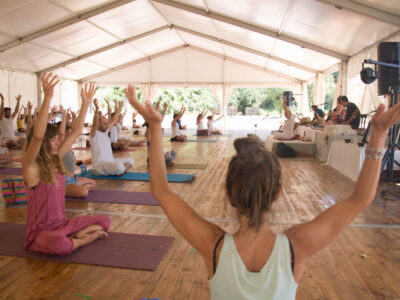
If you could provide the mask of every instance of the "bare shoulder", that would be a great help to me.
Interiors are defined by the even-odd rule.
[[[40,181],[40,169],[38,164],[35,160],[35,162],[29,165],[25,164],[23,164],[23,178],[27,185],[30,187],[36,186]]]

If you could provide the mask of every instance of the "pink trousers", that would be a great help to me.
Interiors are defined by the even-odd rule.
[[[52,230],[44,230],[38,234],[35,240],[26,248],[29,250],[49,254],[58,255],[62,256],[68,254],[72,252],[73,246],[72,238],[67,237],[91,225],[98,225],[102,227],[106,231],[108,230],[111,224],[111,219],[107,216],[82,216],[69,219],[61,226],[59,228]]]

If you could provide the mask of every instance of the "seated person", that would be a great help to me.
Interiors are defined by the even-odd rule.
[[[284,126],[283,124],[282,132],[275,133],[273,136],[274,139],[281,140],[289,140],[293,138],[295,136],[294,131],[295,119],[292,115],[288,107],[287,106],[287,102],[288,100],[285,96],[282,103],[282,105],[286,119]]]
[[[98,173],[102,175],[122,175],[134,165],[134,161],[131,157],[123,158],[113,158],[111,142],[108,134],[118,120],[123,104],[118,102],[116,112],[109,123],[107,118],[103,116],[99,117],[99,107],[96,98],[94,102],[95,107],[95,111],[93,120],[93,124],[90,133],[90,142],[91,148],[93,169]]]
[[[204,111],[198,115],[196,120],[197,130],[197,136],[207,136],[208,134],[208,130],[204,121],[203,120],[206,115],[208,110],[206,108],[202,110]]]
[[[132,128],[134,129],[141,128],[141,126],[137,124],[136,120],[137,112],[133,112],[132,119]]]
[[[63,156],[62,159],[64,167],[66,172],[65,177],[65,196],[70,197],[79,198],[83,198],[87,196],[90,189],[94,188],[96,184],[95,180],[89,178],[81,177],[76,177],[75,173],[76,163],[76,158],[73,151],[69,148]],[[85,114],[79,114],[78,118],[73,121],[70,126],[65,125],[67,124],[68,115],[64,109],[60,107],[60,110],[63,115],[63,117],[58,129],[60,144],[66,138],[73,134],[74,141],[79,135],[81,130],[75,130],[78,128],[82,128],[83,126]]]
[[[345,96],[341,96],[340,101],[342,105],[346,108],[346,112],[344,120],[340,124],[350,125],[354,130],[359,129],[360,123],[360,112],[358,107],[353,103],[349,102],[348,98]]]
[[[1,144],[9,148],[14,149],[22,149],[25,142],[25,137],[15,137],[15,127],[14,120],[18,113],[21,99],[21,95],[16,96],[17,102],[15,109],[13,113],[11,113],[11,108],[7,107],[4,107],[4,96],[0,93],[1,102],[0,115],[0,125],[1,135],[0,133],[1,140]]]
[[[133,146],[133,147],[144,146],[145,140],[137,141],[130,140],[130,139],[131,138],[122,136],[122,127],[121,125],[123,117],[120,113],[120,115],[118,121],[113,127],[110,133],[110,137],[111,141],[112,149],[116,151],[121,150],[126,150],[128,147]],[[112,118],[114,116],[115,112],[111,114]]]
[[[173,117],[173,119],[171,123],[171,137],[170,141],[184,142],[187,138],[187,136],[182,134],[180,134],[178,120],[180,120],[182,116],[185,111],[185,109],[182,105],[181,111],[179,113],[175,113]]]
[[[24,105],[20,110],[20,111],[17,118],[17,131],[20,132],[26,132],[25,126],[24,125],[24,121],[25,117],[27,114],[27,109]],[[22,108],[24,111],[24,113],[21,113]]]
[[[216,122],[217,122],[225,116],[223,115],[221,116],[215,120],[214,121],[215,111],[215,110],[212,111],[212,115],[207,117],[208,121],[207,120],[208,134],[215,135],[221,135],[222,133],[223,132],[216,127]]]
[[[326,124],[328,125],[332,125],[339,124],[344,121],[345,115],[345,111],[344,106],[341,104],[340,99],[340,95],[337,99],[337,107],[332,111],[330,111],[326,120]]]
[[[312,123],[322,125],[324,124],[325,112],[316,105],[312,105],[311,107],[314,112],[314,117],[312,121]]]

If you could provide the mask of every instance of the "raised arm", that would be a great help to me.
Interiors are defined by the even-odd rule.
[[[53,77],[52,72],[48,74],[43,74],[41,78],[44,94],[44,99],[36,122],[33,131],[32,138],[25,153],[23,157],[23,175],[24,179],[30,187],[34,183],[38,183],[38,179],[32,167],[40,150],[43,138],[47,129],[48,113],[50,105],[53,95],[55,86],[59,81],[56,74]]]
[[[0,92],[1,104],[0,110],[1,108],[0,116],[0,120],[2,120],[4,115],[4,97]]]
[[[296,260],[304,261],[316,252],[327,246],[336,239],[361,211],[367,207],[374,199],[380,175],[381,165],[381,154],[384,150],[384,145],[388,131],[396,122],[400,121],[400,103],[385,112],[384,105],[380,105],[377,110],[371,121],[372,127],[371,137],[366,152],[366,158],[357,181],[356,187],[352,194],[346,199],[332,206],[318,216],[313,220],[309,222],[295,226],[286,231],[287,236],[291,241],[294,247]]]
[[[286,118],[289,119],[290,119],[292,115],[286,103],[289,100],[284,100],[282,103],[282,105],[284,112]]]
[[[99,108],[97,99],[94,99],[93,103],[95,107],[95,113],[94,111],[93,121],[90,133],[90,136],[94,137],[96,134],[99,118]]]
[[[115,100],[115,108],[114,115],[111,119],[108,124],[108,130],[111,131],[111,130],[116,123],[117,123],[123,107],[123,101],[119,102]]]
[[[163,120],[165,116],[168,108],[168,105],[165,101],[163,105],[163,110],[161,116],[162,114],[162,118]]]
[[[28,133],[29,131],[29,130],[32,126],[32,105],[30,101],[28,101],[27,108],[27,113],[25,119],[26,117],[27,129],[26,127],[27,131]]]
[[[183,105],[181,108],[181,110],[179,114],[179,118],[182,118],[183,114],[185,113],[186,109]]]
[[[17,102],[13,113],[11,117],[13,119],[17,116],[19,111],[20,106],[20,102],[22,97],[20,94],[16,97]]]
[[[82,130],[89,105],[96,91],[96,86],[92,83],[88,84],[85,84],[81,91],[82,105],[77,119],[72,125],[71,132],[65,139],[61,145],[59,149],[59,155],[63,156],[68,152],[74,142],[79,136]]]
[[[59,133],[59,140],[61,144],[64,141],[65,137],[65,133],[67,117],[67,114],[65,110],[61,104],[60,106],[60,111],[62,114],[62,118],[61,122],[59,126],[58,135]]]
[[[106,101],[107,109],[107,119],[110,120],[111,120],[111,118],[112,110],[108,99],[106,98],[104,98],[105,103]]]
[[[184,238],[200,252],[206,260],[211,262],[213,249],[215,242],[224,232],[217,226],[203,219],[183,200],[169,189],[167,181],[165,161],[163,150],[161,125],[162,117],[158,111],[154,109],[149,101],[144,105],[137,101],[135,87],[130,84],[125,91],[130,102],[150,125],[152,139],[150,149],[150,182],[151,192],[158,201],[172,224]]]

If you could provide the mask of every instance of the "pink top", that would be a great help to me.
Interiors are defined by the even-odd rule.
[[[65,177],[60,173],[55,174],[55,183],[45,183],[41,181],[33,188],[29,188],[26,184],[26,190],[28,202],[28,207],[26,227],[26,234],[25,247],[28,247],[41,231],[46,230],[55,230],[64,224],[67,220],[65,212]]]

